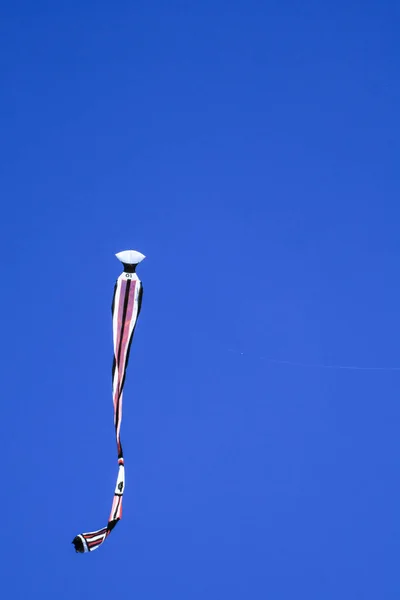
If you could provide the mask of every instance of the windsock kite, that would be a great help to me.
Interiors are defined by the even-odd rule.
[[[125,489],[125,470],[124,459],[120,436],[120,432],[122,416],[122,407],[123,391],[131,344],[137,321],[141,308],[143,289],[142,284],[136,273],[136,266],[146,257],[138,251],[128,250],[115,255],[123,263],[123,272],[118,278],[115,285],[112,306],[112,317],[114,356],[112,370],[112,387],[114,411],[114,421],[118,459],[118,475],[110,514],[107,526],[95,531],[79,534],[71,541],[74,545],[76,552],[81,553],[90,552],[98,548],[107,538],[122,516],[122,502]]]

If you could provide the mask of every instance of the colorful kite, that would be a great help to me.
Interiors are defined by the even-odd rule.
[[[112,381],[114,412],[114,420],[119,466],[117,481],[110,515],[107,526],[99,530],[77,535],[73,541],[76,552],[81,553],[93,551],[103,543],[122,516],[122,500],[125,487],[125,473],[123,453],[120,437],[120,431],[122,416],[122,402],[123,390],[130,349],[135,327],[141,308],[143,289],[141,282],[136,273],[136,266],[145,258],[143,254],[132,250],[116,253],[117,258],[123,263],[124,271],[119,277],[115,285],[112,307],[113,339],[114,347],[114,357],[112,371]]]

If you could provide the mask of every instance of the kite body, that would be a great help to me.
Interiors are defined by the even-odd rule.
[[[114,412],[114,421],[118,458],[118,475],[110,514],[107,526],[101,529],[87,533],[83,533],[76,536],[73,541],[76,552],[83,553],[95,550],[103,543],[122,516],[122,501],[125,488],[125,469],[123,453],[120,436],[123,391],[131,344],[141,306],[143,290],[142,284],[136,273],[136,265],[145,258],[143,254],[132,250],[117,253],[117,258],[123,263],[124,271],[118,278],[115,285],[112,306],[112,315],[114,356],[112,370],[112,385]]]

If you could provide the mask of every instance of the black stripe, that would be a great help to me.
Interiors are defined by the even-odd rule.
[[[115,303],[115,299],[118,283],[118,279],[115,284],[113,294],[111,310],[113,316],[114,313]]]
[[[116,365],[116,361],[115,354],[113,358],[112,371],[112,383],[113,385],[115,375]]]
[[[138,301],[138,310],[137,317],[138,319],[141,309],[142,305],[143,291],[143,286],[140,282],[140,287]]]
[[[143,286],[140,282],[140,287],[138,297],[138,306],[135,325],[132,331],[131,337],[128,344],[127,354],[126,361],[126,367],[127,369],[129,359],[132,342],[136,328],[136,327],[141,310],[142,306],[143,292]],[[125,372],[126,374],[126,369]]]

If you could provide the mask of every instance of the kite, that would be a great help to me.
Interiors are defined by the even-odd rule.
[[[120,436],[123,391],[131,344],[136,324],[141,308],[143,289],[142,284],[136,273],[136,266],[146,257],[142,254],[132,250],[126,250],[115,255],[122,262],[124,270],[117,280],[115,285],[112,306],[112,315],[114,356],[112,370],[112,387],[114,410],[114,421],[118,458],[118,475],[110,514],[107,526],[95,531],[80,534],[75,537],[72,542],[77,553],[90,552],[98,548],[107,538],[122,516],[122,501],[125,488],[125,469],[123,453]]]

